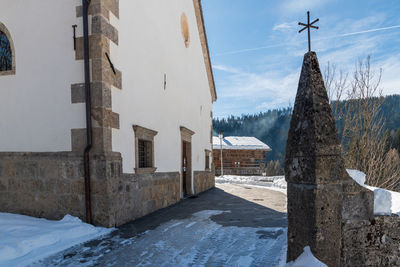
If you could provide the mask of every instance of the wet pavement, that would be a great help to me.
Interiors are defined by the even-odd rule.
[[[286,196],[282,193],[263,188],[243,185],[223,184],[218,184],[217,187],[199,195],[195,198],[188,198],[170,207],[158,211],[120,227],[110,235],[98,240],[94,240],[59,253],[35,265],[48,266],[279,266],[285,263],[287,218],[286,213]]]

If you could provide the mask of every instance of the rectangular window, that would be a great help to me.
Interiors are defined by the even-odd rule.
[[[138,152],[139,168],[149,168],[153,167],[152,160],[152,142],[150,141],[142,140],[138,140]]]
[[[210,163],[211,155],[211,151],[206,149],[205,152],[205,170],[209,170],[207,171],[211,170],[211,161]]]
[[[132,125],[135,136],[135,166],[134,171],[138,174],[150,174],[155,173],[156,169],[155,164],[154,153],[155,155],[154,148],[154,139],[157,134],[157,131],[142,127],[138,125]]]
[[[210,157],[208,153],[206,153],[205,160],[205,169],[208,170],[210,169]]]

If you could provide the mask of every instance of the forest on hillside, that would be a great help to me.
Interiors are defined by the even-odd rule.
[[[266,161],[277,160],[282,164],[285,154],[286,141],[292,113],[292,107],[286,107],[288,108],[274,109],[257,114],[236,116],[231,116],[227,118],[217,119],[213,120],[214,135],[218,135],[218,131],[224,130],[224,136],[254,136],[270,146],[273,150],[267,154]],[[389,135],[389,142],[388,146],[395,148],[400,149],[400,95],[392,95],[384,97],[380,111],[385,121],[384,126],[384,130],[385,134]],[[338,132],[342,132],[343,124],[337,114],[335,114],[338,130]],[[347,100],[337,103],[345,108]],[[337,104],[333,101],[332,105]],[[354,102],[358,100],[351,100]]]

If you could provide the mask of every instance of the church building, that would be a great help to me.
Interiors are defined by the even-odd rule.
[[[217,99],[200,0],[13,0],[2,0],[0,6],[0,212],[11,212],[57,220],[68,214],[79,217],[87,222],[108,227],[117,226],[178,202],[185,197],[194,195],[214,187],[214,174],[212,170],[212,105]]]

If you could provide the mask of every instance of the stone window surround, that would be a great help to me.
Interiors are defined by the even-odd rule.
[[[180,129],[182,141],[186,141],[185,142],[191,143],[192,139],[192,135],[193,135],[196,133],[187,128],[183,126],[180,126]]]
[[[205,157],[208,157],[208,167],[207,164],[207,160],[206,162],[205,169],[206,171],[210,171],[211,169],[211,161],[212,163],[211,156],[211,151],[207,149],[205,149]]]
[[[4,24],[0,22],[0,31],[2,31],[7,37],[10,43],[10,45],[12,53],[12,69],[10,70],[4,71],[0,71],[0,76],[13,75],[17,74],[16,73],[16,65],[15,54],[15,50],[13,40],[10,33]]]
[[[136,167],[134,169],[135,173],[140,174],[151,174],[156,172],[154,171],[158,168],[154,167],[155,162],[154,158],[154,138],[158,133],[159,132],[137,125],[133,125],[133,129],[135,134],[135,165]],[[141,140],[150,141],[152,145],[152,167],[144,168],[138,168],[139,164],[138,144],[139,140]]]

